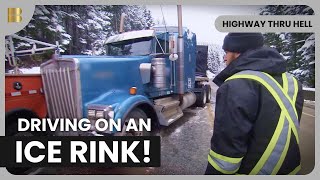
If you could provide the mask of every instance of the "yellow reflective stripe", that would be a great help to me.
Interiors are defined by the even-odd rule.
[[[294,90],[293,103],[295,104],[297,98],[298,90],[298,85],[297,80],[293,77],[294,86]]]
[[[292,128],[289,123],[288,133],[287,136],[287,140],[283,151],[280,157],[280,158],[271,174],[273,175],[277,174],[280,169],[287,154],[290,142],[291,134],[291,130]]]
[[[293,171],[288,174],[290,175],[296,175],[301,169],[301,163],[300,165],[296,167]]]
[[[280,117],[275,131],[266,149],[261,157],[258,162],[249,174],[252,175],[258,174],[259,172],[262,168],[266,162],[267,160],[270,156],[278,140],[283,128],[285,116],[282,110]]]
[[[284,94],[289,101],[291,103],[296,116],[297,118],[298,116],[297,112],[295,106],[295,105],[290,97],[288,96],[287,91],[284,91],[280,84],[270,75],[264,72],[261,73],[264,73],[266,75],[275,82],[275,83],[284,93]]]
[[[284,92],[286,92],[287,94],[288,90],[288,82],[287,78],[286,73],[283,73],[282,76],[283,84],[283,88]]]
[[[238,167],[236,170],[232,171],[228,171],[223,169],[211,159],[210,155],[208,155],[208,161],[215,169],[224,174],[232,174],[236,173],[239,169]]]
[[[289,124],[291,124],[292,129],[297,141],[297,144],[299,144],[299,140],[297,130],[291,117],[288,112],[288,111],[281,100],[279,96],[273,88],[266,82],[261,78],[257,76],[253,75],[234,75],[230,77],[227,80],[242,78],[251,79],[255,80],[259,82],[266,87],[269,92],[270,92],[277,102],[282,110],[284,111],[285,115],[289,121]],[[288,95],[286,93],[285,95],[288,97]],[[291,101],[290,97],[289,100],[290,101]]]
[[[282,90],[284,94],[291,104],[292,106],[294,111],[297,118],[298,119],[297,111],[296,108],[295,103],[297,95],[296,93],[298,92],[298,87],[297,82],[295,78],[293,78],[294,84],[294,90],[295,90],[293,99],[290,98],[288,94],[288,91],[284,91],[284,90],[278,82],[270,75],[264,72],[261,73],[264,73],[266,75],[275,82],[275,85],[276,83],[278,87]],[[294,134],[296,138],[298,144],[299,144],[299,140],[297,132],[297,128],[294,124],[293,120],[292,120],[290,115],[289,114],[290,118],[289,123],[291,127],[294,132]],[[286,79],[287,81],[287,77],[285,74]],[[295,133],[296,131],[296,135]],[[287,112],[287,109],[286,110]]]
[[[282,153],[281,154],[280,158],[276,165],[271,174],[274,175],[276,175],[280,169],[283,163],[285,157],[286,157],[288,149],[291,136],[291,127],[289,123],[289,126],[287,136],[287,140],[284,148]],[[284,73],[282,74],[283,84],[283,88],[286,94],[287,92],[288,94],[288,81],[286,73]],[[284,116],[283,112],[281,112],[280,118],[282,118],[282,116]]]
[[[229,163],[236,164],[240,163],[243,158],[244,157],[240,158],[235,158],[224,156],[215,152],[212,150],[210,150],[210,155],[211,155],[216,158],[224,161]]]

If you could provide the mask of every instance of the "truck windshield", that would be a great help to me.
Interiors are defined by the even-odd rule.
[[[132,56],[147,55],[151,54],[151,43],[152,37],[147,37],[149,38],[144,38],[134,39],[123,41],[116,42],[109,44],[107,44],[107,55],[114,56]]]

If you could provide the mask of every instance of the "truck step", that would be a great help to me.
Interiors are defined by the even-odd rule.
[[[162,110],[163,112],[168,110],[179,106],[180,102],[181,101],[177,101],[173,100],[174,101],[163,103],[165,104],[159,104],[164,107],[163,108]]]
[[[166,119],[167,119],[172,116],[176,114],[179,114],[181,112],[178,110],[182,108],[178,107],[175,107],[173,108],[167,109],[167,110],[162,112],[162,113],[165,118]]]
[[[167,98],[162,98],[154,100],[154,103],[157,105],[163,104],[169,102],[173,101],[174,99],[171,97],[165,97]]]
[[[168,126],[172,123],[177,120],[184,115],[183,114],[183,113],[180,107],[178,105],[177,107],[166,109],[166,111],[162,111],[158,113],[161,114],[160,123],[160,124],[164,126]]]
[[[169,117],[168,116],[167,123],[168,125],[166,126],[168,126],[183,116],[183,113],[181,109],[179,107],[179,109],[178,113],[175,114]]]
[[[154,106],[159,116],[159,120],[160,124],[164,126],[168,126],[172,123],[179,119],[179,118],[183,116],[183,113],[181,107],[179,106],[181,102],[172,97],[165,97],[167,98],[163,98],[155,100],[154,101],[155,106]]]

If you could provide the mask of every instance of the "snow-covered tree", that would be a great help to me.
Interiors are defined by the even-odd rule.
[[[55,44],[55,41],[59,41],[59,42],[62,46],[62,51],[64,50],[66,45],[68,45],[71,39],[71,36],[65,31],[65,27],[61,25],[62,21],[60,11],[56,11],[57,9],[56,7],[52,6],[48,6],[48,7],[40,5],[41,6],[36,6],[34,14],[31,20],[27,26],[17,34],[19,35],[31,38],[42,41],[50,43]],[[21,42],[15,47],[19,48],[28,47],[32,46],[29,43],[25,42]]]
[[[67,49],[67,46],[71,40],[71,36],[67,33],[65,28],[62,24],[61,13],[56,9],[59,7],[51,6],[44,6],[40,5],[35,7],[34,15],[28,25],[23,29],[17,33],[17,35],[53,44],[56,44],[56,41],[58,41],[60,45],[60,51],[63,52]],[[36,53],[36,54],[23,57],[21,56],[18,57],[18,66],[23,67],[27,67],[27,68],[35,66],[39,66],[43,61],[49,59],[54,52],[53,50],[41,53]],[[33,44],[29,42],[14,39],[14,45],[16,50],[20,50],[31,49],[33,46]],[[38,49],[43,46],[37,44]]]
[[[212,44],[208,46],[208,69],[213,73],[216,75],[222,71],[225,67],[225,64],[223,60],[224,52],[221,46],[214,44]]]
[[[312,8],[308,6],[304,5],[269,5],[262,8],[260,14],[263,15],[314,15],[314,12]]]
[[[123,11],[127,16],[125,23],[125,30],[128,31],[146,29],[148,29],[154,25],[150,10],[147,10],[145,6],[141,6],[133,5],[131,6],[125,6],[123,10],[125,11]]]
[[[145,28],[148,29],[155,25],[154,21],[152,17],[151,12],[150,10],[144,9],[144,18],[146,23]]]
[[[77,45],[81,44],[82,48],[80,53],[83,54],[95,54],[99,55],[104,53],[104,41],[105,41],[107,37],[111,35],[112,29],[110,25],[111,24],[109,16],[112,14],[110,13],[105,11],[104,6],[80,6],[83,8],[82,15],[79,22],[77,23],[75,28],[77,28],[80,33],[79,39],[79,43],[75,43],[75,45]],[[77,12],[72,12],[75,13]]]
[[[315,51],[314,45],[315,43],[315,38],[314,33],[283,33],[268,33],[264,34],[265,42],[268,45],[277,49],[284,57],[287,61],[287,67],[288,71],[295,75],[303,84],[304,86],[311,87],[315,87],[315,55],[314,57]],[[301,5],[289,5],[291,6],[283,5],[268,5],[261,9],[260,15],[314,15],[314,11],[309,6]]]
[[[309,86],[314,87],[315,83],[315,35],[313,34],[307,38],[301,48],[297,50],[298,53],[302,53],[301,54],[302,59],[299,61],[300,67],[294,70],[293,71],[294,74],[298,76],[298,78],[304,80],[305,84],[305,85]]]
[[[147,10],[145,6],[130,5],[102,5],[72,6],[66,5],[56,6],[36,6],[34,15],[31,21],[22,31],[18,32],[19,35],[54,44],[57,40],[61,46],[61,50],[62,54],[97,54],[95,55],[105,54],[104,43],[107,38],[112,35],[118,34],[119,30],[121,13],[127,14],[124,24],[125,31],[148,29],[154,25],[150,10]],[[18,41],[16,45],[19,49],[30,48],[31,44]]]

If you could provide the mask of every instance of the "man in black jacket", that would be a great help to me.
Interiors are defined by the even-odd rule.
[[[302,89],[301,85],[293,76],[286,72],[286,63],[282,56],[274,49],[263,46],[263,37],[261,33],[229,33],[224,40],[223,48],[226,53],[224,59],[227,66],[221,73],[217,75],[214,81],[219,87],[216,97],[216,103],[214,127],[213,135],[211,141],[211,149],[208,156],[208,164],[205,174],[297,174],[301,167],[300,162],[299,139],[299,123],[301,116],[303,104]]]

